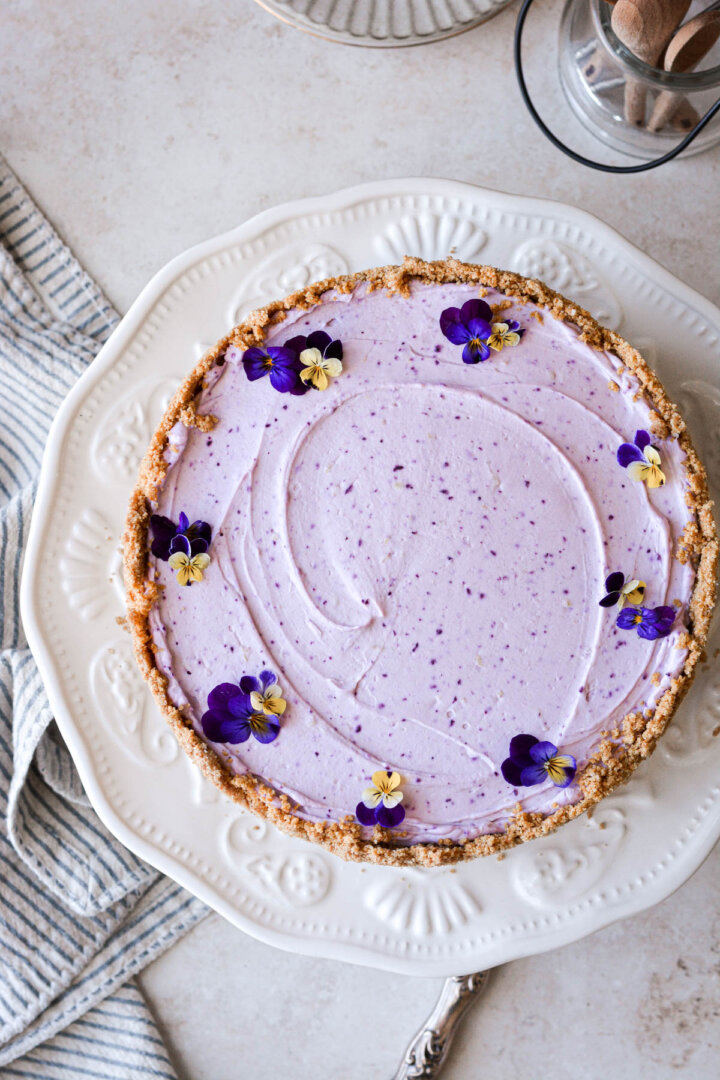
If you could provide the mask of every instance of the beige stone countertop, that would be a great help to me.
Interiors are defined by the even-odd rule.
[[[421,49],[370,50],[327,44],[277,22],[250,0],[5,0],[0,11],[0,149],[44,211],[121,312],[168,258],[276,203],[373,179],[408,175],[446,176],[504,190],[567,201],[594,213],[712,301],[720,302],[720,151],[715,150],[637,177],[607,176],[571,163],[542,138],[526,114],[514,81],[511,52],[515,5],[475,31]],[[507,1080],[548,1074],[555,1080],[665,1080],[680,1075],[696,1080],[716,1080],[720,1045],[720,854],[719,849],[677,894],[653,909],[561,950],[508,965],[495,973],[485,998],[474,1007],[445,1072],[446,1080]],[[319,1076],[356,1080],[391,1077],[405,1044],[433,1004],[441,982],[400,976],[283,953],[250,939],[217,917],[211,917],[146,971],[141,980],[184,1080],[253,1080],[273,1076],[312,1080]],[[550,121],[584,153],[604,153],[571,119],[557,86],[555,47],[561,2],[546,0],[532,17],[528,64],[531,83]]]

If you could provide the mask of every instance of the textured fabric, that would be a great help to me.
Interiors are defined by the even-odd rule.
[[[67,391],[91,361],[119,318],[31,201],[0,158],[0,805],[4,827],[0,831],[0,1060],[0,1075],[51,1078],[59,1074],[115,1078],[144,1075],[136,1063],[141,1059],[160,1076],[174,1076],[137,988],[120,986],[204,915],[204,906],[130,853],[109,834],[88,804],[71,759],[54,724],[40,676],[26,642],[19,613],[18,590],[22,560],[44,444],[52,418]],[[100,1045],[108,994],[116,1004],[113,1025],[127,1035],[127,1040],[113,1030],[97,1052],[82,1040],[95,1039]],[[92,1066],[78,1067],[83,1056],[96,1055]]]

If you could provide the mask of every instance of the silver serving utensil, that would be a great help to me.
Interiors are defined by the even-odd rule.
[[[489,970],[464,976],[454,976],[446,979],[437,1002],[424,1024],[409,1043],[402,1061],[392,1080],[418,1080],[422,1078],[433,1078],[439,1076],[457,1028],[468,1007],[486,988],[490,975]]]

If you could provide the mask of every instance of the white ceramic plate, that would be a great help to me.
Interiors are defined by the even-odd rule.
[[[697,868],[720,835],[720,740],[712,737],[720,722],[720,671],[707,666],[654,756],[627,785],[602,803],[593,818],[578,818],[550,837],[524,845],[506,855],[435,871],[349,865],[301,840],[290,839],[222,798],[187,761],[163,721],[134,663],[129,635],[116,622],[123,613],[119,539],[136,468],[171,393],[204,350],[252,308],[317,279],[401,259],[405,252],[434,259],[453,251],[462,259],[487,262],[543,278],[642,348],[684,409],[712,475],[720,477],[720,312],[604,225],[581,211],[555,203],[506,195],[450,181],[417,179],[380,182],[278,207],[174,259],[146,287],[89,370],[65,400],[50,434],[32,523],[22,588],[23,619],[55,713],[94,807],[106,824],[128,847],[191,890],[240,928],[260,939],[288,949],[426,976],[466,973],[566,943],[665,898]]]
[[[393,47],[419,45],[441,40],[469,30],[490,18],[508,4],[510,0],[255,0],[266,10],[288,24],[330,41],[368,47]]]

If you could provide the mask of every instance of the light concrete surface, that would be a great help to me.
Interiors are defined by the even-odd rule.
[[[715,302],[720,302],[720,155],[717,150],[638,177],[610,177],[573,164],[544,141],[525,114],[512,74],[513,7],[471,33],[421,49],[376,52],[327,44],[283,26],[249,0],[5,0],[0,10],[0,150],[91,273],[124,311],[151,274],[176,253],[282,200],[330,191],[363,180],[406,175],[448,176],[510,191],[559,199],[590,210]],[[720,852],[716,851],[689,883],[659,907],[564,949],[510,965],[495,974],[484,1001],[475,1006],[444,1075],[450,1080],[505,1080],[551,1073],[556,1080],[662,1080],[680,1075],[696,1080],[716,1080],[720,1042]],[[148,970],[141,980],[185,1080],[257,1080],[272,1075],[305,1080],[321,1075],[347,1080],[390,1077],[404,1044],[432,1005],[440,984],[291,955],[260,945],[213,916]],[[554,55],[560,0],[541,3],[527,33],[531,82],[551,123],[585,153],[605,153],[572,120],[558,90]]]

